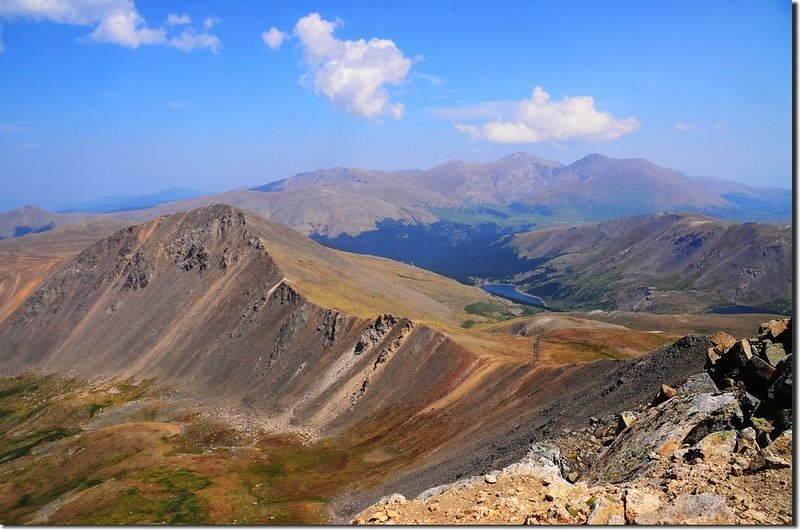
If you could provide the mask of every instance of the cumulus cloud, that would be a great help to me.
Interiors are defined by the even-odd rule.
[[[287,36],[286,34],[275,27],[271,27],[268,31],[263,32],[261,35],[264,42],[270,49],[275,50],[279,50]]]
[[[88,38],[93,41],[101,43],[112,43],[135,49],[142,45],[152,45],[163,44],[166,39],[166,32],[163,28],[156,29],[145,26],[142,17],[135,11],[128,11],[108,15],[101,19],[99,24],[93,32],[89,34]]]
[[[170,13],[167,18],[167,25],[171,26],[180,25],[187,25],[191,24],[191,17],[187,14],[183,14],[181,15]]]
[[[596,110],[592,96],[565,97],[558,101],[552,101],[549,94],[540,86],[536,86],[530,99],[525,99],[512,105],[508,117],[498,117],[494,120],[481,124],[454,123],[456,129],[467,134],[474,139],[483,139],[497,143],[535,143],[547,141],[564,141],[576,139],[587,139],[593,141],[604,141],[616,139],[637,129],[640,125],[639,121],[632,117],[617,119],[607,112]]]
[[[405,56],[392,40],[378,38],[351,40],[339,40],[333,33],[344,24],[341,20],[326,21],[317,13],[312,13],[298,20],[292,35],[297,38],[303,51],[306,72],[301,78],[301,82],[329,100],[336,106],[348,112],[370,118],[386,117],[401,118],[404,112],[404,104],[390,102],[388,85],[398,85],[406,81],[413,61]]]
[[[133,0],[0,0],[0,19],[10,23],[27,20],[95,27],[83,41],[115,44],[135,49],[144,45],[163,45],[186,51],[203,48],[218,52],[221,47],[218,37],[206,32],[197,33],[191,25],[191,17],[186,14],[169,14],[164,27],[149,27],[139,12]],[[187,26],[180,34],[174,35],[169,34],[168,27]]]

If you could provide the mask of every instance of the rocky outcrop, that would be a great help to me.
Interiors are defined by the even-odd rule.
[[[604,482],[615,483],[629,481],[642,476],[658,464],[659,460],[670,457],[675,451],[707,430],[715,427],[730,428],[743,422],[742,415],[736,396],[732,394],[699,394],[676,397],[646,411],[611,444],[585,479],[593,483]]]
[[[766,322],[759,327],[759,337],[735,341],[719,334],[712,337],[712,347],[707,350],[706,367],[708,373],[720,389],[737,392],[743,405],[743,410],[759,435],[761,446],[767,445],[772,439],[791,426],[792,388],[792,321],[788,318]]]
[[[791,329],[791,320],[762,327],[760,338],[747,343],[781,343],[787,354],[767,381],[752,381],[748,364],[755,356],[743,362],[744,342],[716,333],[711,339],[717,360],[706,372],[696,373],[668,392],[660,388],[655,404],[605,418],[593,418],[588,427],[563,434],[549,443],[533,445],[524,460],[499,470],[428,490],[425,494],[388,509],[379,503],[356,516],[353,523],[434,524],[668,524],[672,525],[785,524],[792,522],[792,433],[787,419],[792,416],[784,397],[791,394],[791,341],[784,343],[786,329]],[[564,454],[577,452],[593,463],[575,480],[566,475]],[[757,414],[773,410],[789,412],[767,419]],[[733,380],[720,390],[712,377]]]

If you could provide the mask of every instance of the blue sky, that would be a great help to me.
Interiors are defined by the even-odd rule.
[[[348,165],[379,169],[426,168],[454,158],[486,162],[519,150],[566,164],[593,152],[621,158],[641,158],[694,175],[712,175],[753,185],[791,187],[791,3],[777,0],[644,2],[615,0],[551,1],[352,2],[56,0],[46,9],[29,0],[0,0],[0,210],[31,203],[52,207],[113,194],[142,194],[177,186],[216,191],[264,183],[302,171]]]

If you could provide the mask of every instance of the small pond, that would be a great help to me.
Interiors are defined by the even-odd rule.
[[[481,285],[482,289],[488,292],[511,300],[529,305],[546,308],[547,304],[539,297],[527,294],[522,292],[513,284],[490,283],[488,284]]]

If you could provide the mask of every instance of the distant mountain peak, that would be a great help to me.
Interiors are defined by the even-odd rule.
[[[501,160],[518,160],[522,159],[524,160],[535,159],[536,157],[520,150],[519,152],[515,152],[506,156]]]
[[[611,158],[601,154],[597,153],[591,153],[573,163],[573,165],[582,165],[602,161],[611,160]]]
[[[536,165],[552,167],[559,167],[563,165],[561,163],[549,160],[543,159],[522,151],[518,151],[510,154],[502,158],[499,162],[516,162],[536,164]]]

